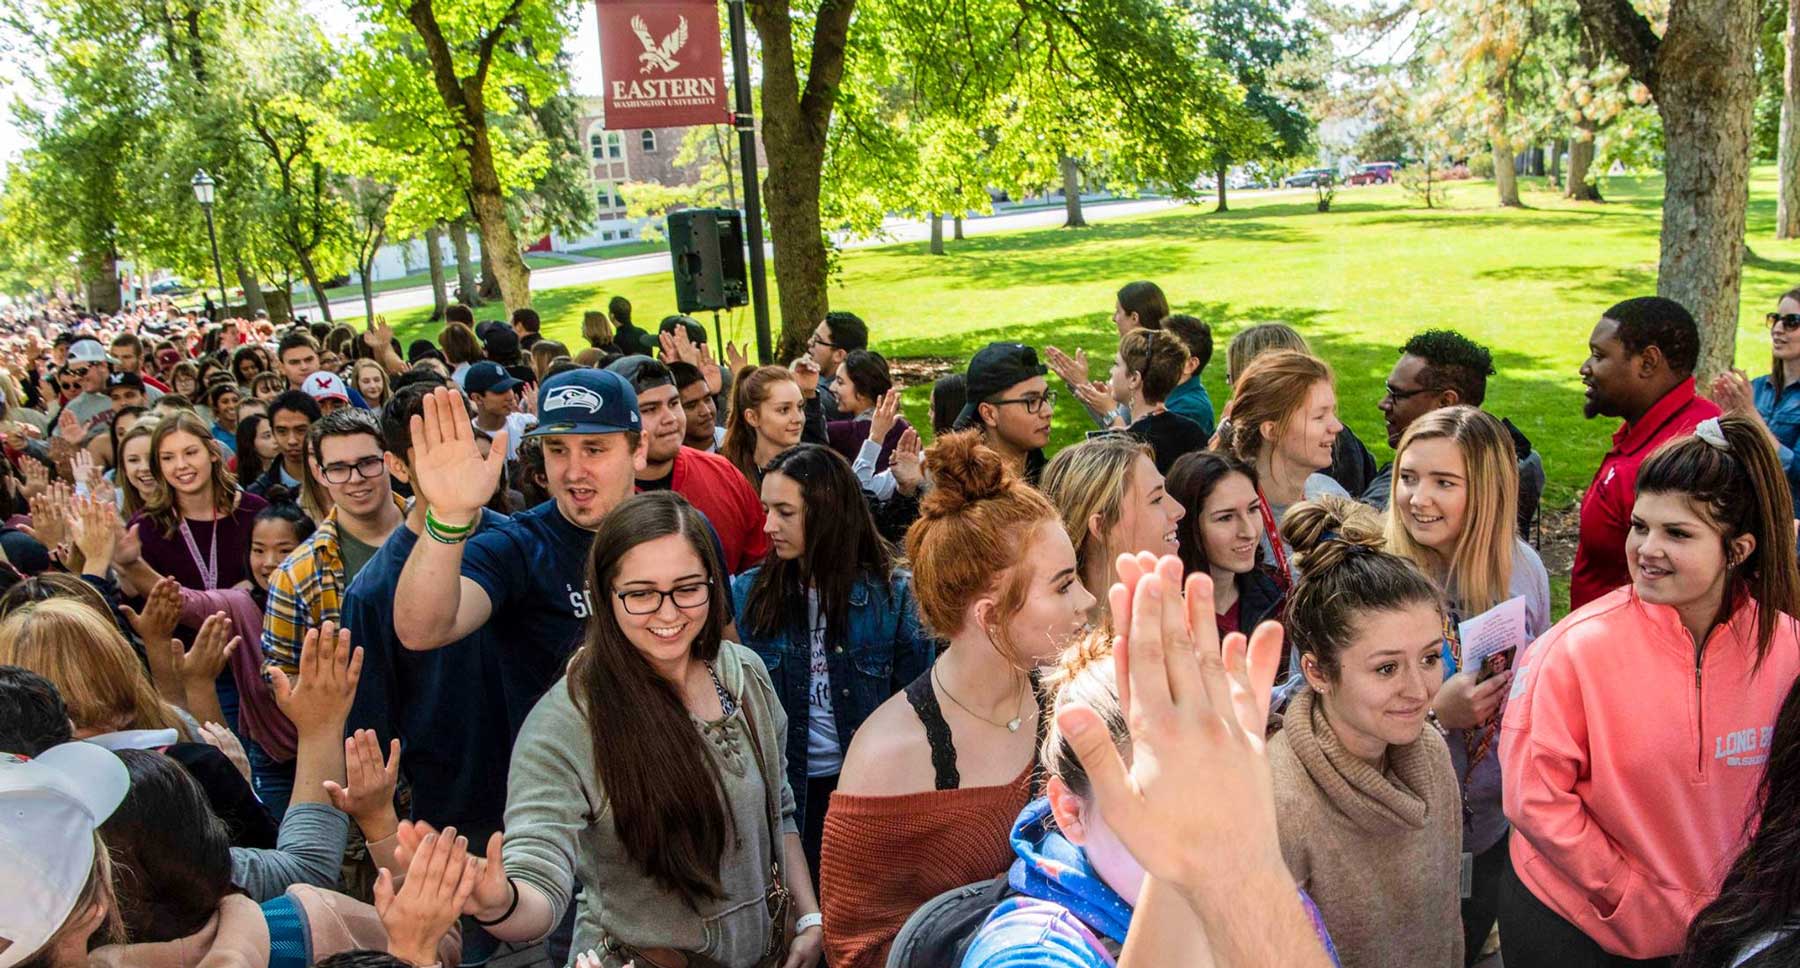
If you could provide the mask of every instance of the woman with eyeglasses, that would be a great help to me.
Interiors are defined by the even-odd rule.
[[[1775,438],[1781,463],[1796,503],[1800,505],[1800,390],[1789,390],[1800,378],[1800,287],[1781,296],[1775,311],[1765,317],[1771,333],[1772,357],[1770,374],[1750,380],[1742,370],[1734,369],[1718,375],[1712,385],[1712,398],[1723,409],[1759,417]]]

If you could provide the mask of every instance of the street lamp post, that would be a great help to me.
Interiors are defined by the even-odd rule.
[[[201,168],[196,173],[191,182],[196,199],[202,208],[206,219],[215,271],[221,298],[220,303],[215,312],[215,319],[221,318],[228,301],[212,212],[215,195],[215,181]]]

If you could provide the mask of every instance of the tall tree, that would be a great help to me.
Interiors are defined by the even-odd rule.
[[[1779,182],[1776,228],[1776,238],[1783,239],[1800,237],[1800,0],[1788,0],[1783,5],[1786,11],[1786,26],[1783,36],[1784,65],[1777,155]]]
[[[1579,0],[1583,14],[1605,46],[1653,95],[1662,121],[1665,141],[1665,191],[1662,209],[1658,293],[1685,305],[1701,323],[1701,373],[1706,378],[1732,365],[1738,321],[1747,200],[1752,107],[1755,94],[1754,53],[1758,20],[1755,0],[1671,0],[1666,30],[1659,37],[1651,23],[1629,0]]]
[[[1217,211],[1228,211],[1227,184],[1230,167],[1246,161],[1291,159],[1308,152],[1316,125],[1304,106],[1305,97],[1320,86],[1320,75],[1298,67],[1327,46],[1310,19],[1292,16],[1290,5],[1282,0],[1204,0],[1195,4],[1192,14],[1208,55],[1221,63],[1244,91],[1240,109],[1221,119],[1209,136],[1217,195]]]

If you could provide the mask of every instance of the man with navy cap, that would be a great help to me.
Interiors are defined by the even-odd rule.
[[[498,485],[509,447],[502,429],[487,457],[481,457],[463,399],[450,388],[435,389],[412,424],[414,487],[427,506],[423,535],[409,555],[396,585],[394,631],[407,649],[428,650],[450,644],[487,626],[509,644],[501,670],[509,708],[528,708],[561,674],[595,605],[586,581],[587,557],[595,531],[608,511],[631,495],[646,456],[635,390],[618,374],[585,368],[558,373],[539,386],[537,408],[540,422],[526,436],[542,437],[549,500],[490,527],[475,528],[482,509]]]
[[[958,430],[979,429],[988,445],[1034,485],[1047,462],[1042,449],[1048,444],[1056,396],[1046,381],[1047,367],[1039,362],[1034,348],[1020,343],[998,342],[988,344],[973,356],[967,370],[967,402],[953,425]]]
[[[520,412],[518,390],[524,383],[496,362],[482,361],[470,365],[465,374],[463,386],[475,408],[474,427],[493,435],[506,430],[507,461],[516,461],[519,442],[537,421],[531,414]]]

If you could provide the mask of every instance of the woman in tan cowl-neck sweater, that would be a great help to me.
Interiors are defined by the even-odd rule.
[[[1442,678],[1442,614],[1436,587],[1414,565],[1382,551],[1381,523],[1370,510],[1347,500],[1328,498],[1291,507],[1282,524],[1282,536],[1295,547],[1302,576],[1291,597],[1286,629],[1299,650],[1307,687],[1297,692],[1269,749],[1283,856],[1300,886],[1315,899],[1346,968],[1462,968],[1464,957],[1460,913],[1460,793],[1446,743],[1425,717]]]

